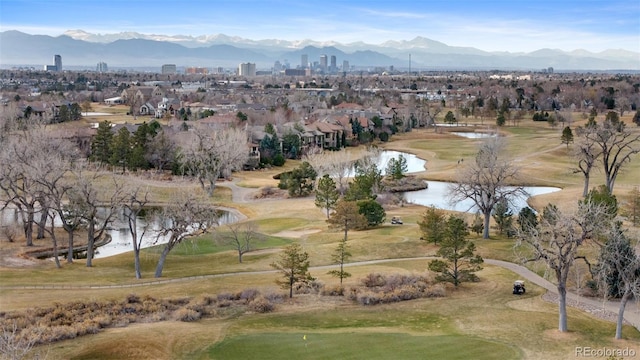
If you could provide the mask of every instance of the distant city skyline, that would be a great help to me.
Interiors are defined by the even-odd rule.
[[[391,40],[410,40],[419,36],[442,42],[452,46],[473,47],[487,51],[529,52],[544,48],[559,49],[567,51],[581,49],[598,52],[608,49],[622,49],[640,52],[640,0],[617,0],[517,1],[495,0],[483,1],[471,0],[397,1],[326,0],[321,2],[240,0],[197,1],[135,0],[86,1],[72,0],[1,0],[0,5],[0,31],[16,30],[31,34],[58,36],[69,30],[79,29],[92,33],[109,34],[121,32],[136,32],[147,34],[199,36],[221,34],[255,40],[263,39],[333,41],[343,43],[364,42],[370,44],[378,44]]]

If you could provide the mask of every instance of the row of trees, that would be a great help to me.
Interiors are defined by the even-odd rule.
[[[91,268],[95,251],[95,245],[98,240],[108,241],[106,231],[110,224],[118,217],[123,216],[128,224],[133,242],[136,277],[141,277],[139,252],[146,229],[139,235],[137,223],[149,202],[149,193],[140,189],[124,186],[112,172],[106,172],[84,161],[76,146],[67,140],[52,136],[49,128],[37,122],[26,128],[11,128],[10,136],[0,136],[0,189],[3,198],[1,210],[14,211],[18,217],[16,224],[21,224],[26,246],[32,246],[34,238],[51,238],[53,257],[59,266],[59,245],[57,228],[61,227],[67,234],[67,262],[74,262],[75,234],[80,231],[86,231],[86,265]],[[181,193],[160,211],[154,213],[147,222],[156,224],[158,228],[154,232],[155,241],[164,240],[165,244],[157,265],[155,276],[160,278],[167,254],[178,244],[187,238],[208,230],[217,223],[218,213],[211,205],[189,193]],[[229,164],[218,161],[215,165],[221,175],[230,169]],[[247,141],[243,135],[230,140],[236,148],[240,140]],[[3,224],[4,231],[9,231],[8,227],[16,225]],[[224,161],[232,161],[227,158],[218,159]],[[199,171],[205,171],[194,166]]]
[[[132,135],[128,127],[122,126],[114,135],[112,125],[109,121],[103,121],[98,126],[96,134],[92,140],[90,159],[95,162],[121,168],[123,174],[126,169],[134,171],[140,169],[148,169],[154,167],[160,171],[176,162],[177,155],[175,145],[161,129],[161,125],[156,121],[140,124]]]

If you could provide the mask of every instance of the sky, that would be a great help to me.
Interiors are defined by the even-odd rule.
[[[342,43],[363,42],[377,45],[389,40],[411,40],[418,36],[442,42],[451,46],[473,47],[487,51],[529,52],[544,48],[559,49],[567,51],[579,49],[598,52],[608,49],[622,49],[640,52],[640,0],[411,0],[348,0],[294,0],[98,0],[0,0],[0,31],[16,30],[31,34],[58,36],[69,30],[81,29],[88,32],[104,34],[131,31],[148,34],[200,36],[222,34],[256,40],[267,39],[333,41]]]

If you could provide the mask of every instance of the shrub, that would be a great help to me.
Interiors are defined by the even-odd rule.
[[[425,297],[442,297],[446,296],[446,289],[444,285],[444,284],[439,283],[434,285],[427,288],[424,294]]]
[[[180,298],[171,298],[166,300],[169,304],[179,306],[183,306],[189,303],[190,299],[186,297],[182,297]]]
[[[343,287],[339,285],[335,285],[335,286],[328,287],[324,287],[321,293],[321,295],[326,296],[343,296],[344,294],[344,289]]]
[[[306,283],[297,283],[294,288],[294,290],[296,294],[319,294],[324,286],[324,284],[323,283],[315,279],[311,281]]]
[[[93,321],[101,328],[105,328],[111,325],[112,323],[112,319],[110,316],[106,315],[99,315],[95,317],[94,316]]]
[[[270,301],[272,303],[280,303],[284,300],[285,296],[284,294],[271,292],[263,295],[263,297]]]
[[[366,287],[370,288],[375,287],[380,287],[385,285],[385,278],[380,274],[375,273],[371,273],[361,280],[363,285]]]
[[[249,309],[252,311],[259,313],[266,313],[271,312],[274,310],[275,306],[269,300],[264,297],[260,296],[252,300],[249,304]]]
[[[361,292],[356,288],[350,288],[347,295],[350,300],[355,301],[363,305],[371,305],[396,302],[410,300],[425,297],[438,297],[445,296],[445,286],[438,284],[434,286],[429,285],[434,281],[427,275],[415,275],[393,274],[386,277],[380,274],[374,273],[370,273],[364,278],[360,280],[367,290]]]
[[[224,293],[222,293],[217,295],[217,300],[219,301],[223,301],[225,300],[230,301],[234,301],[239,299],[240,298],[240,294]]]
[[[374,292],[366,292],[357,295],[357,302],[361,304],[362,305],[375,305],[381,302],[381,300],[379,294]]]
[[[245,301],[245,303],[248,303],[255,299],[259,294],[259,290],[251,288],[250,289],[246,289],[241,292],[239,297],[240,299]]]
[[[52,342],[75,338],[78,335],[76,330],[72,327],[68,326],[53,326],[48,328],[44,335],[48,342]]]
[[[201,317],[201,313],[197,311],[190,309],[186,308],[182,308],[178,310],[174,313],[174,315],[175,319],[181,321],[186,322],[190,322],[199,320]]]
[[[126,303],[133,304],[140,303],[140,297],[134,294],[129,294],[126,298]]]

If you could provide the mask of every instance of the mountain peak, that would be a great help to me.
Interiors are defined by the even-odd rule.
[[[135,32],[125,32],[106,34],[95,34],[79,29],[71,29],[56,37],[41,35],[31,35],[15,31],[0,32],[0,64],[42,64],[48,62],[52,54],[61,54],[65,59],[65,64],[76,66],[94,64],[98,61],[108,62],[112,66],[157,66],[164,63],[176,63],[185,66],[199,65],[236,67],[241,62],[257,62],[261,68],[269,68],[274,62],[289,59],[294,65],[302,54],[307,54],[310,61],[317,61],[321,55],[337,56],[339,65],[344,59],[356,67],[382,66],[406,67],[406,56],[410,53],[412,64],[415,68],[496,69],[538,69],[552,66],[558,69],[577,70],[596,70],[621,69],[640,70],[640,53],[617,49],[595,53],[579,49],[569,52],[556,49],[542,49],[528,53],[488,52],[469,47],[452,46],[419,35],[410,40],[390,41],[375,45],[359,42],[344,44],[334,41],[262,39],[254,40],[223,34],[202,35],[198,36],[183,35],[142,34]],[[25,53],[24,48],[32,49]]]

